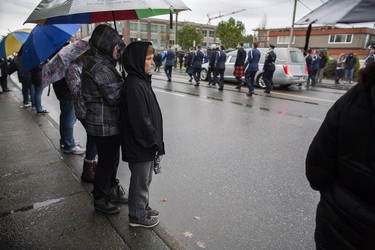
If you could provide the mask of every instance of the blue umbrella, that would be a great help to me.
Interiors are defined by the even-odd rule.
[[[65,24],[45,25],[41,25],[37,24],[31,32],[29,36],[25,42],[22,47],[22,64],[23,72],[27,72],[31,70],[37,66],[41,63],[49,58],[63,46],[78,30],[82,26],[79,24]]]

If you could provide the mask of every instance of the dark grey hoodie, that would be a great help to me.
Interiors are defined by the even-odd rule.
[[[120,134],[119,124],[120,120],[119,107],[121,94],[123,83],[123,79],[115,67],[117,62],[113,57],[114,46],[118,45],[123,49],[125,45],[117,31],[107,25],[99,25],[94,30],[89,42],[90,46],[90,55],[84,60],[82,71],[82,95],[86,108],[86,129],[88,134],[95,136],[112,136]]]

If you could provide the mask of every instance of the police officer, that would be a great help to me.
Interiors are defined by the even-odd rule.
[[[272,80],[275,69],[275,61],[277,57],[274,51],[275,46],[271,44],[269,46],[269,51],[266,55],[264,64],[263,69],[264,73],[263,74],[263,79],[266,85],[266,90],[263,92],[269,94],[270,93],[272,88],[273,84]]]

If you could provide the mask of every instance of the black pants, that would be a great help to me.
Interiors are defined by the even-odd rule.
[[[129,210],[129,219],[133,221],[143,221],[147,218],[148,214],[149,206],[149,190],[152,179],[153,173],[153,161],[147,161],[145,162],[129,162],[129,168],[131,172],[130,184],[129,189],[129,200],[128,204]]]
[[[272,77],[273,79],[274,70],[270,71],[272,70],[265,70],[263,74],[263,80],[266,86],[266,91],[271,91],[271,90],[273,86]]]
[[[225,68],[223,69],[215,69],[214,76],[214,82],[218,84],[220,88],[223,88],[224,84],[224,76]],[[218,77],[220,74],[220,78]]]
[[[209,84],[212,83],[213,83],[213,75],[212,77],[214,70],[214,68],[213,67],[209,67],[207,73],[207,80]]]
[[[199,84],[200,80],[201,68],[193,68],[193,76],[196,83]]]
[[[165,73],[169,81],[170,79],[171,81],[172,73],[172,65],[165,65],[164,68]]]
[[[4,92],[9,91],[7,83],[7,76],[2,76],[0,79],[1,83],[1,87]]]
[[[93,136],[96,145],[98,156],[98,162],[96,168],[94,180],[94,184],[93,195],[95,200],[99,199],[103,197],[108,197],[110,192],[110,188],[117,185],[116,176],[119,163],[120,149],[121,138],[119,134],[114,136],[104,136],[106,137]]]

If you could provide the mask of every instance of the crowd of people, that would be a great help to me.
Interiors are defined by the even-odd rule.
[[[207,79],[209,87],[218,85],[218,90],[223,92],[224,86],[224,75],[226,68],[227,53],[224,46],[213,44],[204,53],[199,44],[194,48],[190,48],[185,52],[175,52],[168,46],[166,51],[155,54],[154,59],[156,65],[155,72],[164,63],[164,68],[167,78],[167,82],[171,83],[171,78],[173,65],[177,66],[177,58],[181,69],[183,64],[186,68],[186,72],[189,76],[189,82],[195,81],[194,87],[198,87],[200,84],[202,65],[204,63],[208,63]],[[252,43],[252,49],[246,52],[244,48],[244,44],[241,41],[237,46],[237,56],[234,66],[233,75],[237,81],[236,89],[240,90],[244,81],[250,91],[245,94],[250,97],[254,92],[254,78],[255,74],[259,69],[260,51],[257,49],[258,45],[257,41]],[[266,85],[265,93],[269,94],[274,85],[272,80],[275,69],[275,63],[277,56],[274,50],[275,46],[270,43],[268,52],[266,55],[263,69],[264,73],[263,78]]]
[[[139,41],[133,42],[126,46],[122,38],[115,29],[105,24],[96,26],[89,40],[90,49],[71,62],[63,78],[52,83],[60,108],[59,130],[60,134],[60,147],[64,154],[85,155],[82,169],[81,180],[93,184],[93,206],[95,210],[108,214],[115,214],[121,211],[118,204],[128,204],[129,210],[129,226],[134,227],[143,227],[148,228],[156,226],[159,222],[157,210],[151,208],[149,204],[149,191],[153,174],[161,171],[160,162],[164,152],[162,113],[154,92],[151,86],[151,76],[154,70],[159,70],[160,64],[155,65],[154,60],[155,51],[151,43]],[[44,114],[49,112],[42,108],[41,102],[43,89],[41,75],[43,66],[49,62],[44,62],[29,72],[22,72],[22,49],[9,64],[1,59],[1,85],[4,92],[10,91],[7,87],[6,81],[9,74],[17,71],[20,83],[22,83],[23,103],[22,108],[32,107],[39,114]],[[131,174],[130,179],[130,185],[128,191],[120,183],[117,176],[121,154],[123,161],[128,163]],[[74,139],[74,126],[78,118],[82,124],[87,134],[86,149],[82,148]],[[122,65],[127,74],[123,76],[115,66]],[[166,73],[170,81],[172,76],[171,68],[167,67]],[[166,55],[167,60],[173,60],[174,52]],[[168,61],[167,66],[174,64]]]
[[[165,152],[163,137],[163,122],[162,113],[152,86],[151,76],[154,71],[159,70],[162,61],[166,61],[164,68],[168,83],[172,81],[172,71],[175,54],[170,47],[163,54],[156,54],[151,42],[135,41],[126,46],[118,32],[109,26],[102,23],[95,28],[89,41],[90,49],[71,63],[64,78],[52,83],[60,106],[60,141],[62,150],[66,153],[81,154],[86,153],[81,180],[93,183],[94,209],[107,214],[116,214],[121,210],[117,204],[129,204],[129,225],[133,227],[155,227],[158,223],[159,212],[151,208],[149,202],[149,193],[153,175],[160,172],[160,161]],[[371,46],[370,54],[365,61],[365,68],[359,72],[359,83],[348,91],[332,106],[310,146],[306,158],[306,176],[312,188],[320,192],[321,198],[317,209],[315,238],[317,249],[370,249],[374,246],[375,224],[374,200],[375,190],[375,181],[373,151],[375,147],[372,121],[374,116],[375,98],[375,46]],[[205,55],[198,44],[194,50],[190,49],[184,59],[186,72],[197,88],[200,83],[200,71],[205,58],[209,63],[209,71],[208,84],[217,85],[223,91],[226,55],[224,46],[212,45],[209,52]],[[42,109],[39,95],[44,90],[41,84],[40,74],[43,63],[30,72],[25,73],[19,68],[22,51],[10,67],[1,65],[1,85],[4,92],[8,89],[2,73],[10,74],[17,70],[23,87],[23,107],[34,105],[38,113],[48,113]],[[241,42],[237,46],[237,57],[233,73],[237,81],[237,90],[245,83],[248,88],[247,96],[254,95],[254,77],[259,68],[260,53],[257,42],[252,42],[252,48],[246,53]],[[322,78],[321,72],[327,62],[323,51],[308,49],[305,59],[308,71],[307,86],[315,86]],[[272,80],[277,56],[274,50],[275,46],[270,43],[263,67],[263,78],[266,85],[265,93],[270,93],[272,89]],[[351,82],[356,61],[353,52],[346,55],[340,55],[337,60],[337,84],[343,70],[346,80]],[[121,153],[123,161],[128,163],[131,174],[128,194],[117,178],[117,174]],[[81,122],[87,133],[86,149],[79,147],[73,138],[73,127],[77,119]],[[125,77],[115,68],[119,60],[127,74]]]

